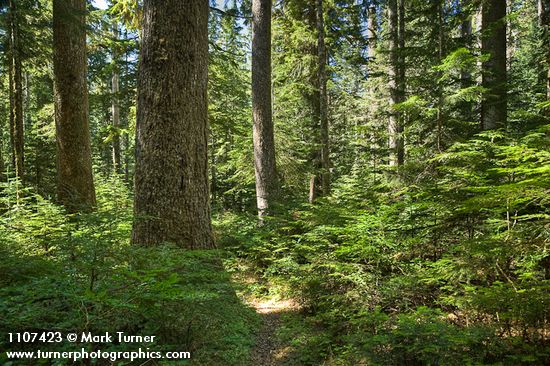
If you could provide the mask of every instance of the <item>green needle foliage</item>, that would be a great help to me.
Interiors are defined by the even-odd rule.
[[[97,207],[85,213],[67,213],[57,200],[57,144],[53,75],[52,2],[43,0],[0,1],[0,333],[52,331],[156,335],[155,345],[89,344],[81,346],[108,351],[133,350],[138,347],[192,352],[191,365],[250,365],[257,348],[271,342],[282,347],[269,351],[283,365],[550,365],[550,87],[547,82],[550,59],[548,1],[296,0],[272,1],[271,31],[271,100],[279,190],[267,216],[257,221],[251,90],[252,6],[257,0],[210,1],[208,31],[208,106],[208,147],[196,154],[206,156],[212,218],[217,250],[184,250],[169,242],[150,248],[130,244],[134,213],[133,208],[136,150],[136,121],[144,109],[138,105],[141,51],[146,21],[144,4],[154,1],[112,0],[101,10],[96,2],[86,3],[88,110]],[[507,123],[486,131],[481,124],[496,88],[491,85],[493,55],[484,46],[504,23],[506,73]],[[15,179],[14,140],[13,19],[17,19],[24,129],[24,180]],[[307,202],[313,176],[318,175],[321,144],[321,85],[326,76],[331,194]],[[276,315],[276,329],[263,330],[260,317],[244,300],[291,300],[300,306]],[[5,350],[73,350],[79,344],[14,344],[0,338],[0,364],[37,364],[32,360],[7,360]],[[159,150],[178,164],[169,183],[152,175],[153,188],[186,187],[185,170],[205,166]],[[482,24],[482,7],[491,3],[506,4],[506,16],[495,24]],[[390,165],[390,139],[404,141],[403,165]],[[157,107],[182,90],[157,90],[143,105]],[[189,121],[168,120],[151,127],[161,129],[173,122],[174,129]],[[324,33],[326,60],[319,56],[319,35]],[[390,5],[397,14],[395,22],[388,19]],[[190,63],[185,52],[175,62]],[[161,75],[168,85],[176,75]],[[271,333],[268,340],[257,339],[263,333]],[[318,30],[321,14],[325,32]]]
[[[268,228],[253,231],[238,218],[227,217],[219,224],[231,227],[224,232],[235,232],[225,244],[236,253],[235,263],[243,262],[261,273],[266,282],[299,300],[307,312],[322,328],[337,363],[461,365],[466,364],[537,364],[546,362],[549,350],[545,338],[549,307],[550,273],[547,244],[549,237],[548,187],[550,182],[547,125],[516,137],[494,132],[480,134],[465,142],[454,145],[428,162],[424,174],[407,176],[408,183],[405,187],[382,179],[373,184],[369,177],[341,181],[331,198],[315,206],[296,206],[287,216],[274,219]]]
[[[248,357],[248,351],[253,343],[252,332],[258,323],[254,312],[240,302],[219,259],[220,253],[216,251],[183,251],[168,244],[157,248],[137,248],[129,245],[129,232],[131,228],[131,204],[128,191],[123,182],[113,177],[98,182],[98,209],[94,213],[77,216],[68,216],[57,206],[28,190],[23,200],[18,201],[14,192],[3,196],[0,252],[3,257],[0,267],[0,329],[2,333],[59,331],[63,334],[89,332],[96,334],[123,332],[130,335],[155,335],[155,344],[110,343],[102,344],[40,343],[22,344],[1,343],[2,358],[10,350],[74,351],[84,347],[90,352],[98,347],[103,351],[136,351],[138,347],[159,351],[190,351],[194,362],[207,365],[241,365]],[[4,190],[11,191],[16,183],[12,181]],[[72,364],[71,360],[60,360],[61,364]],[[34,364],[35,360],[28,360],[26,364]]]

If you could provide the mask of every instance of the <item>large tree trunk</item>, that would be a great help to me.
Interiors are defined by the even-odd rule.
[[[113,69],[111,81],[112,105],[111,104],[112,116],[113,137],[112,142],[112,150],[113,168],[116,173],[122,173],[121,164],[121,151],[120,136],[119,132],[120,128],[119,85],[119,64],[118,66],[119,58],[118,45],[112,49]],[[113,28],[113,36],[116,42],[119,36],[118,26],[115,21]]]
[[[490,55],[489,60],[483,63],[482,70],[482,86],[487,89],[482,101],[481,114],[482,129],[487,130],[506,127],[507,123],[507,97],[506,42],[506,0],[486,0],[482,6],[482,52]]]
[[[404,91],[404,75],[401,63],[403,59],[401,46],[404,44],[404,34],[400,28],[400,23],[405,23],[400,21],[400,17],[402,2],[398,8],[398,0],[388,0],[388,7],[389,45],[389,62],[388,81],[390,93],[390,107],[388,127],[389,141],[389,166],[398,166],[403,164],[404,156],[404,146],[402,132],[403,132],[402,121],[402,114],[395,109],[396,104],[401,103],[403,99]]]
[[[317,48],[318,46],[318,59],[319,99],[319,114],[320,144],[321,172],[320,174],[321,191],[324,196],[330,194],[330,171],[329,148],[328,104],[327,81],[327,73],[326,69],[327,57],[325,39],[323,0],[317,0],[316,5],[316,20],[318,39]]]
[[[328,195],[330,192],[330,171],[329,148],[328,113],[327,74],[326,68],[327,56],[325,41],[324,19],[323,6],[323,0],[315,0],[314,4],[315,12],[315,25],[317,32],[317,73],[313,83],[314,87],[318,89],[314,94],[314,103],[316,104],[313,109],[314,113],[314,128],[318,131],[314,131],[315,144],[319,147],[314,156],[314,164],[315,174],[310,178],[309,201],[311,204],[320,195]]]
[[[21,55],[19,29],[19,17],[17,11],[15,0],[9,0],[10,38],[10,68],[12,73],[10,87],[10,114],[12,143],[13,161],[15,173],[16,177],[22,180],[24,179],[24,127],[23,104],[23,84]]]
[[[86,0],[53,0],[53,28],[55,112],[57,148],[57,172],[58,200],[71,212],[90,209],[95,205],[96,201],[93,179],[88,112],[88,93],[86,76],[87,68],[86,41],[86,24],[85,20],[86,6]]]
[[[207,115],[208,27],[208,2],[203,0],[188,0],[183,7],[181,0],[168,0],[161,2],[154,0],[144,0],[143,32],[138,80],[136,155],[134,216],[132,243],[147,246],[170,242],[186,248],[214,248],[210,214],[208,177],[207,136],[208,132]]]
[[[276,169],[276,160],[274,138],[274,129],[272,115],[271,90],[271,10],[272,4],[271,0],[253,0],[252,5],[252,94],[253,128],[254,159],[256,186],[257,208],[260,219],[267,214],[277,194],[278,188],[278,181]]]

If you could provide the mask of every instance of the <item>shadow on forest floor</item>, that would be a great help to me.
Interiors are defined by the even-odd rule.
[[[299,365],[298,352],[288,342],[282,341],[278,335],[278,331],[287,315],[298,315],[299,309],[298,305],[291,300],[257,300],[250,303],[255,308],[257,313],[261,316],[262,324],[260,329],[256,337],[256,343],[252,351],[251,360],[251,365],[273,366],[292,365]]]

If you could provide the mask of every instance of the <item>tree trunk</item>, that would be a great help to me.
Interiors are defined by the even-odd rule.
[[[538,15],[539,25],[542,29],[543,45],[545,51],[546,61],[546,99],[550,101],[550,32],[549,28],[550,16],[550,0],[538,0]],[[547,115],[550,115],[550,107],[547,111]]]
[[[464,18],[460,25],[460,32],[463,45],[468,49],[472,48],[471,47],[472,27],[472,16],[469,14],[465,14],[466,5],[468,5],[470,0],[463,0],[462,5],[462,10]],[[462,89],[471,86],[471,73],[466,69],[462,69],[460,77]]]
[[[319,173],[321,170],[321,163],[320,150],[318,149],[320,138],[320,130],[319,126],[320,118],[320,89],[318,84],[319,80],[316,74],[315,74],[311,81],[314,90],[308,97],[311,106],[312,118],[312,144],[315,146],[311,153],[311,159],[313,167],[313,174],[310,176],[308,202],[313,203],[322,193],[321,189],[322,185],[321,178]]]
[[[544,27],[545,25],[545,8],[544,1],[546,0],[537,0],[537,9],[538,19],[538,23],[540,27]]]
[[[472,50],[472,24],[473,18],[470,13],[470,9],[465,9],[471,0],[462,0],[461,4],[461,10],[463,18],[460,27],[461,40],[462,46],[469,50]],[[462,68],[460,72],[460,87],[464,89],[472,86],[473,85],[471,72],[466,68]],[[473,104],[469,101],[462,101],[460,106],[464,120],[469,122],[473,119],[472,114]]]
[[[9,99],[9,122],[10,152],[11,169],[16,170],[15,151],[14,147],[15,145],[14,137],[15,125],[15,112],[14,81],[14,75],[12,58],[13,57],[9,56],[8,65],[8,77]],[[9,38],[10,40],[10,49],[11,47],[11,27],[9,28],[10,34]]]
[[[489,130],[500,128],[505,128],[507,124],[507,92],[506,37],[506,0],[486,0],[482,6],[482,52],[489,55],[490,59],[482,64],[482,86],[487,89],[482,101],[481,112],[482,129]]]
[[[274,138],[274,129],[272,115],[271,90],[271,10],[272,4],[271,0],[252,0],[252,94],[253,128],[254,159],[256,186],[257,208],[260,219],[269,213],[269,209],[277,195],[278,187]]]
[[[406,36],[405,31],[405,0],[399,0],[398,6],[399,18],[399,48],[399,63],[398,61],[399,70],[397,83],[398,91],[399,103],[405,102],[406,97],[406,86],[405,73],[406,69],[405,58],[405,40]],[[402,165],[404,162],[404,154],[405,153],[404,140],[405,113],[399,113],[399,125],[397,144],[397,165]]]
[[[436,143],[438,152],[441,152],[443,148],[443,123],[445,120],[443,90],[441,83],[438,83],[437,88],[437,116],[436,120],[437,138],[437,143]],[[444,5],[443,0],[438,0],[436,4],[438,17],[438,27],[437,31],[438,35],[438,60],[441,65],[444,55]],[[441,73],[437,76],[441,77]]]
[[[402,114],[395,109],[396,104],[401,103],[404,90],[404,76],[401,63],[402,59],[402,51],[401,47],[404,42],[404,35],[400,28],[400,17],[402,2],[401,2],[398,10],[398,0],[388,0],[388,7],[389,45],[389,58],[388,84],[390,92],[390,107],[388,127],[389,141],[389,166],[398,166],[403,164],[404,152],[402,129]]]
[[[5,180],[5,168],[3,150],[3,131],[0,131],[0,182],[4,182]]]
[[[367,31],[368,49],[368,53],[369,61],[373,61],[376,55],[375,50],[376,50],[377,36],[378,26],[377,17],[376,6],[373,5],[369,7],[368,14],[368,27]]]
[[[111,82],[112,102],[112,123],[113,131],[112,148],[113,168],[116,173],[122,173],[121,164],[121,151],[120,136],[119,132],[120,128],[119,85],[119,68],[118,64],[119,54],[117,47],[119,46],[115,46],[112,51],[113,65],[113,69]],[[113,28],[113,36],[116,42],[119,36],[118,26],[115,21]]]
[[[370,5],[368,12],[368,27],[367,31],[368,47],[368,78],[374,78],[375,67],[374,64],[377,57],[376,50],[378,39],[379,26],[378,24],[377,7],[374,5]],[[364,142],[369,146],[362,149],[364,155],[365,151],[369,151],[372,164],[373,177],[376,173],[374,172],[376,165],[377,154],[375,153],[379,148],[376,136],[372,131],[367,135],[364,131],[361,134],[361,140],[368,139]],[[377,114],[377,104],[370,104],[368,116],[372,119]],[[376,85],[369,83],[367,91],[370,96],[376,95]],[[356,161],[360,161],[357,158]]]
[[[134,244],[150,246],[170,242],[185,248],[214,248],[214,243],[211,225],[208,178],[207,135],[208,131],[207,112],[208,32],[208,2],[203,0],[188,0],[184,7],[179,0],[168,0],[161,2],[153,0],[145,0],[143,10],[143,31],[138,79],[137,121],[136,132],[136,163],[134,185],[134,220],[132,238]]]
[[[330,171],[329,148],[328,104],[327,83],[327,73],[326,69],[327,57],[325,42],[324,15],[323,10],[323,0],[317,0],[316,5],[316,22],[318,38],[318,69],[319,91],[319,114],[320,144],[321,172],[320,174],[321,191],[324,196],[330,194]]]
[[[130,140],[129,133],[125,132],[122,137],[123,147],[121,150],[124,157],[124,180],[126,183],[130,183]],[[123,87],[126,92],[126,96],[124,106],[124,125],[127,131],[129,130],[130,122],[130,116],[129,104],[127,100],[128,86],[128,82],[126,81],[123,85]],[[129,79],[128,78],[129,74],[128,50],[126,50],[124,55],[125,59],[125,80]],[[128,33],[125,29],[124,35],[124,39],[127,40],[128,38]]]
[[[86,39],[86,24],[85,20],[86,6],[86,0],[53,0],[53,19],[54,89],[57,150],[57,178],[58,200],[71,212],[90,209],[95,205],[96,201],[93,179],[88,112],[88,95],[86,74],[87,70]]]
[[[211,159],[210,166],[210,174],[211,178],[210,182],[211,198],[211,204],[217,204],[217,199],[218,185],[216,165],[216,139],[211,129],[210,131],[211,151],[212,152],[210,158]]]
[[[23,85],[21,57],[18,14],[17,12],[15,0],[9,0],[10,26],[10,60],[12,75],[12,80],[10,102],[10,117],[13,118],[11,127],[12,141],[12,147],[14,167],[16,177],[23,181],[24,177],[24,127],[23,104]]]
[[[313,174],[310,178],[309,187],[309,202],[313,203],[317,197],[330,193],[330,169],[328,136],[328,99],[326,87],[327,78],[326,73],[326,66],[327,58],[325,41],[323,5],[323,0],[313,0],[310,4],[308,23],[317,34],[317,44],[312,44],[310,51],[315,63],[312,67],[316,72],[312,73],[310,81],[313,89],[312,93],[308,95],[312,113],[312,140],[314,147],[312,152]]]

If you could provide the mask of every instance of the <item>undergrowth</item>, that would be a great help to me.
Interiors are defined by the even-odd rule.
[[[550,329],[548,325],[550,306],[550,213],[549,209],[550,159],[546,127],[521,136],[510,136],[500,132],[489,132],[459,144],[422,165],[407,166],[398,174],[391,171],[366,171],[361,175],[344,177],[335,184],[332,196],[311,205],[303,204],[282,210],[259,228],[253,215],[226,213],[218,219],[218,230],[226,234],[221,241],[222,246],[233,253],[229,267],[254,273],[261,281],[250,289],[260,296],[278,292],[300,302],[306,319],[302,326],[288,324],[287,337],[302,341],[303,365],[537,365],[550,364]],[[311,331],[304,335],[307,324],[314,325]]]
[[[98,183],[98,210],[92,213],[69,217],[57,206],[13,182],[4,187],[0,232],[0,332],[4,335],[0,344],[0,354],[5,357],[5,351],[15,350],[70,351],[83,347],[89,351],[136,351],[139,347],[153,351],[191,351],[191,362],[180,360],[171,362],[150,360],[148,364],[246,365],[259,321],[255,312],[238,299],[220,260],[223,253],[219,251],[184,250],[168,245],[152,248],[137,247],[129,244],[131,225],[131,204],[126,186],[114,178]],[[58,331],[64,334],[89,332],[95,335],[123,332],[128,335],[156,336],[155,343],[102,343],[90,344],[52,343],[8,343],[7,333]],[[104,359],[97,364],[141,364],[148,360],[138,360],[133,363],[123,360],[112,363]],[[37,364],[38,360],[16,361],[11,364]],[[72,364],[72,361],[58,360],[56,364]],[[51,361],[42,360],[46,365]]]

